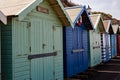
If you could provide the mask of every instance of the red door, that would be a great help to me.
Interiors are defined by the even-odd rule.
[[[120,56],[120,35],[117,35],[117,56]]]

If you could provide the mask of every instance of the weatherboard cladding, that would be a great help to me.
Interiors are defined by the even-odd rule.
[[[38,80],[55,80],[55,79],[59,80],[63,80],[63,64],[62,37],[62,23],[58,17],[57,16],[52,7],[51,8],[48,2],[44,0],[43,2],[38,5],[49,10],[49,14],[47,14],[36,11],[36,8],[35,8],[29,13],[27,15],[22,21],[19,21],[18,17],[10,17],[10,21],[8,18],[8,22],[7,25],[2,24],[2,47],[3,45],[2,50],[2,80],[31,80],[29,79]],[[56,50],[58,55],[46,57],[33,59],[29,60],[28,57],[29,55],[40,54],[55,52]]]
[[[1,47],[2,45],[1,50],[1,68],[2,76],[2,80],[12,80],[12,30],[11,32],[12,28],[12,20],[10,19],[8,19],[8,24],[6,25],[0,24],[1,28]]]
[[[85,18],[88,17],[87,13],[86,12],[84,7],[78,6],[77,7],[65,8],[65,9],[68,13],[70,17],[74,24],[74,28],[73,28],[70,26],[64,27],[63,30],[63,46],[64,62],[64,76],[66,77],[70,77],[78,73],[82,72],[88,68],[88,33],[87,29],[88,25],[87,27],[88,24],[85,23],[85,20],[88,19],[88,23],[90,23],[90,22],[89,18]],[[80,26],[77,26],[76,21],[77,23],[78,18],[79,18],[82,17],[82,22]],[[92,29],[92,27],[93,26],[89,25],[90,29]],[[86,17],[84,17],[85,15]],[[73,13],[75,14],[72,14]]]

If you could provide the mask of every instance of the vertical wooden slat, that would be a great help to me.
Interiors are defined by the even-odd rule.
[[[35,19],[37,20],[34,19],[32,20],[31,21],[31,54],[38,54],[43,53],[43,47],[42,49],[43,39],[42,41],[43,37],[43,25],[42,20]],[[44,59],[42,58],[37,58],[39,59],[35,59],[31,60],[31,76],[32,80],[44,80],[44,68],[43,63],[44,65]]]
[[[23,21],[19,22],[15,17],[13,20],[12,34],[13,36],[12,35],[13,42],[12,40],[13,52],[13,56],[12,54],[13,58],[13,80],[30,79],[28,78],[30,78],[30,72],[29,61],[30,60],[26,59],[28,54],[30,54],[29,49],[28,35],[28,31],[29,31],[27,23],[28,23],[27,21]],[[15,62],[18,60],[19,60],[19,62]],[[24,60],[21,60],[22,59]],[[22,64],[24,65],[21,65]]]

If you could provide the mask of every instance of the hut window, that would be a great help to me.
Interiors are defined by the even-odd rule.
[[[80,27],[82,23],[82,17],[80,17],[77,22],[78,23],[76,23],[78,27]]]

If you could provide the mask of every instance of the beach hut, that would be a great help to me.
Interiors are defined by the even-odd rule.
[[[71,22],[69,18],[64,10],[64,8],[59,0],[9,0],[2,0],[0,3],[0,11],[8,18],[4,18],[3,22],[5,23],[0,25],[1,27],[2,25],[1,33],[2,31],[1,38],[2,48],[1,52],[2,56],[2,80],[63,80],[63,57],[62,36],[62,26],[66,26],[70,25]]]
[[[88,30],[93,29],[91,22],[85,7],[83,6],[76,6],[72,7],[68,7],[64,9],[67,11],[67,12],[72,21],[73,21],[74,27],[68,26],[63,28],[63,46],[64,62],[64,76],[66,77],[70,77],[78,73],[80,73],[88,69],[88,65],[89,61],[88,56]]]
[[[116,42],[117,44],[116,40],[118,32],[119,26],[120,25],[115,24],[117,25],[112,25],[112,27],[114,32],[115,33],[111,35],[111,48],[112,58],[116,57],[117,55],[117,46]]]
[[[114,33],[112,28],[111,21],[112,20],[105,20],[103,21],[106,32],[107,33],[103,34],[103,44],[104,42],[103,47],[103,52],[102,56],[103,62],[106,62],[110,60],[112,55],[111,54],[111,49],[110,38],[110,34],[113,34]]]
[[[120,56],[120,26],[118,27],[117,36],[117,56]]]
[[[102,55],[101,50],[101,34],[105,32],[104,26],[102,21],[101,14],[94,14],[90,15],[90,17],[92,21],[94,28],[94,30],[90,30],[89,33],[89,60],[90,58],[89,66],[92,67],[93,67],[101,63],[102,61],[102,57],[101,53]]]

